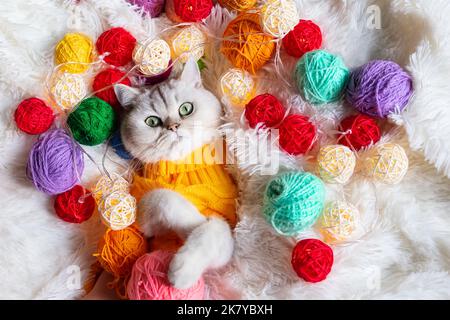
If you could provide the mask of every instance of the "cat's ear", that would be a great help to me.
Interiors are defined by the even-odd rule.
[[[194,85],[196,87],[200,87],[202,86],[202,82],[201,75],[197,62],[194,57],[190,57],[185,64],[184,69],[180,77],[180,80],[188,84]]]
[[[133,102],[140,93],[140,90],[135,88],[130,87],[126,85],[121,84],[118,84],[114,85],[114,91],[119,102],[122,106],[126,109],[130,108]]]

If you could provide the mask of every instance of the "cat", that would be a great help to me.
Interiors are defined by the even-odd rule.
[[[198,166],[194,171],[175,172],[169,177],[157,174],[150,177],[138,176],[134,178],[148,189],[138,201],[138,223],[146,237],[152,237],[166,230],[173,230],[184,240],[184,244],[179,248],[169,266],[168,279],[175,288],[186,289],[195,284],[207,269],[221,267],[227,264],[232,257],[234,246],[232,227],[236,218],[235,203],[237,192],[232,179],[219,163],[213,166],[205,165]],[[168,162],[177,164],[196,150],[217,140],[219,136],[217,128],[221,124],[222,108],[221,104],[214,94],[204,88],[197,62],[190,58],[186,63],[180,76],[152,87],[132,88],[122,84],[115,85],[114,90],[118,100],[125,110],[121,127],[121,133],[124,146],[132,156],[153,169],[156,164]],[[203,182],[199,185],[188,181],[187,175],[201,176],[218,171],[221,178],[211,182]],[[174,180],[183,182],[174,186]],[[218,187],[221,192],[214,192]],[[192,197],[197,205],[191,202]]]

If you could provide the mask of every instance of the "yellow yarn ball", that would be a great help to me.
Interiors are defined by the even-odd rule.
[[[98,206],[102,202],[103,198],[105,198],[114,192],[118,191],[124,193],[129,193],[129,185],[128,181],[116,173],[112,173],[109,177],[105,175],[100,178],[97,182],[95,186],[92,191],[93,196]]]
[[[139,70],[144,74],[150,76],[157,75],[165,71],[169,65],[171,57],[171,51],[169,46],[165,40],[159,39],[150,40],[141,44],[138,43],[135,48],[133,54],[133,61],[139,66]]]
[[[81,76],[77,74],[65,73],[57,73],[51,81],[51,85],[50,92],[56,104],[64,110],[70,110],[75,106],[86,96],[87,92],[87,88],[84,80]]]
[[[115,191],[107,196],[102,198],[98,207],[103,223],[111,229],[114,230],[121,230],[131,225],[135,222],[136,218],[136,200],[133,196],[126,192],[120,191]]]
[[[206,37],[200,29],[193,25],[182,28],[182,29],[175,33],[175,34],[172,38],[172,49],[175,57],[180,59],[181,62],[185,63],[188,59],[191,56],[198,60],[204,56]]]
[[[405,151],[400,145],[390,143],[386,143],[373,148],[363,162],[363,169],[365,174],[378,182],[386,184],[393,185],[400,183],[407,173],[409,165],[409,161]]]
[[[55,63],[58,65],[64,64],[60,70],[64,72],[75,73],[83,73],[88,69],[92,61],[93,51],[93,42],[86,36],[79,33],[67,33],[64,37],[57,45],[55,49]]]
[[[317,161],[317,171],[322,180],[327,183],[338,184],[346,184],[350,179],[354,172],[356,164],[356,156],[348,147],[340,145],[332,145],[321,148]]]
[[[265,32],[275,37],[282,38],[293,29],[298,23],[300,18],[297,9],[295,2],[292,0],[269,0],[262,6],[261,11],[261,23]]]
[[[245,71],[240,69],[235,68],[230,70],[223,75],[220,80],[220,88],[222,93],[226,98],[230,102],[235,105],[241,106],[246,104],[254,97],[256,90],[255,83],[253,77],[249,73]]]
[[[320,219],[318,224],[320,231],[324,238],[325,242],[332,244],[348,240],[356,229],[359,218],[359,210],[350,203],[343,201],[335,201],[327,204]]]
[[[240,11],[244,11],[250,9],[254,7],[257,1],[258,0],[218,0],[219,4],[226,8],[230,10]]]

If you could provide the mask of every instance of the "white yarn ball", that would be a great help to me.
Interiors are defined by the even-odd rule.
[[[228,101],[235,105],[244,105],[248,103],[255,95],[256,89],[255,83],[253,77],[249,73],[245,71],[240,69],[235,68],[230,70],[223,75],[220,80],[220,87],[221,91]]]
[[[365,175],[380,183],[392,185],[400,183],[407,173],[409,166],[409,161],[405,151],[399,144],[387,143],[375,147],[370,151],[368,156],[364,159],[363,168]]]
[[[319,175],[324,182],[334,184],[346,184],[352,176],[354,172],[356,164],[356,157],[352,150],[345,146],[339,145],[332,145],[321,148],[317,161],[318,168],[317,169]]]
[[[332,244],[348,240],[356,229],[359,218],[359,210],[351,204],[345,201],[335,201],[327,204],[319,221],[319,227],[325,241]]]
[[[292,0],[269,0],[261,7],[261,23],[265,32],[277,38],[282,38],[293,29],[298,23],[300,19],[295,2]]]
[[[107,175],[103,175],[98,181],[92,192],[93,196],[96,202],[98,206],[104,198],[117,191],[124,193],[129,193],[129,185],[128,181],[116,173],[112,173],[109,178]]]
[[[74,107],[86,96],[87,92],[87,88],[84,80],[82,76],[78,74],[66,73],[58,73],[52,77],[50,92],[55,102],[64,110],[70,110]]]
[[[133,61],[139,66],[139,70],[144,74],[150,76],[157,75],[165,71],[169,65],[171,57],[171,51],[169,46],[165,40],[159,39],[150,40],[142,44],[137,44],[134,50],[133,55]]]
[[[200,29],[193,25],[185,27],[178,31],[172,39],[172,47],[175,57],[179,57],[181,62],[185,63],[188,59],[191,56],[198,60],[203,57],[205,48],[206,37]]]
[[[134,223],[136,219],[136,199],[128,193],[121,191],[115,191],[102,199],[100,203],[98,208],[101,215],[102,220],[106,226],[113,230],[121,230],[126,228]]]

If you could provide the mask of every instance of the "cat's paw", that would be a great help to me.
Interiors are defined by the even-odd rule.
[[[195,285],[200,278],[204,270],[204,269],[196,258],[189,253],[189,251],[182,252],[175,255],[170,264],[168,274],[168,278],[170,282],[175,288],[180,289],[187,289]]]

